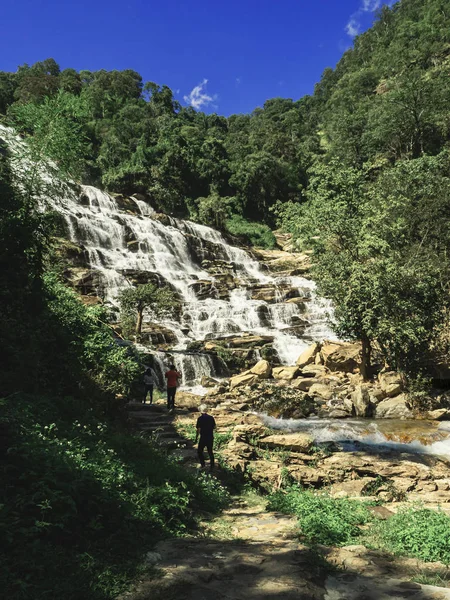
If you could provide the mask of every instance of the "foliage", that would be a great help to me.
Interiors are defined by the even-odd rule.
[[[166,287],[158,287],[151,282],[146,284],[139,284],[134,287],[126,288],[120,292],[118,299],[123,316],[127,317],[134,316],[136,335],[140,335],[142,327],[143,317],[144,312],[147,308],[152,313],[159,317],[171,315],[177,305],[177,301],[174,297],[174,292]]]
[[[243,216],[235,215],[226,220],[226,228],[229,233],[234,236],[242,239],[246,243],[253,246],[269,249],[273,249],[276,245],[276,241],[274,235],[271,230],[267,225],[246,220]]]
[[[87,398],[30,396],[17,394],[2,400],[0,423],[2,438],[0,470],[3,485],[0,494],[0,534],[2,551],[0,576],[5,594],[13,600],[46,598],[50,588],[53,595],[75,600],[80,598],[105,599],[115,597],[137,573],[143,554],[152,547],[156,539],[169,535],[181,535],[194,525],[198,510],[217,511],[228,502],[228,494],[218,482],[207,477],[194,477],[175,461],[143,439],[119,432],[103,419],[99,419]]]
[[[368,523],[371,519],[370,513],[365,505],[359,502],[346,499],[335,499],[325,494],[306,491],[295,485],[285,491],[279,491],[269,496],[268,509],[291,514],[297,514],[301,533],[307,542],[314,544],[337,545],[344,545],[353,543],[361,534],[360,526]]]
[[[448,295],[446,285],[449,264],[446,258],[448,212],[446,204],[450,183],[447,173],[447,152],[437,157],[422,157],[415,160],[403,161],[385,172],[373,183],[370,172],[352,167],[342,167],[336,160],[317,165],[312,173],[307,204],[278,207],[278,213],[300,243],[313,246],[315,260],[314,273],[320,293],[334,301],[337,333],[343,337],[361,339],[366,346],[369,363],[371,342],[376,340],[382,349],[385,357],[395,368],[413,371],[434,336],[434,330],[442,319],[442,309],[446,306]]]

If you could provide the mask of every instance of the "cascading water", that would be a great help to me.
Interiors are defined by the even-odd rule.
[[[282,419],[264,415],[260,415],[265,425],[276,430],[291,432],[301,431],[309,434],[316,443],[334,442],[340,445],[342,449],[351,451],[357,449],[361,443],[368,448],[374,448],[378,452],[401,452],[436,455],[450,459],[450,423],[446,422],[412,421],[382,420],[372,421],[365,419],[351,419],[343,420],[314,418],[302,419]]]
[[[291,365],[312,339],[332,337],[332,333],[326,326],[329,306],[316,297],[313,282],[300,277],[273,277],[261,271],[259,263],[244,250],[230,245],[218,231],[206,226],[165,216],[161,221],[148,203],[132,197],[136,210],[130,210],[130,203],[122,207],[119,199],[91,186],[82,186],[80,196],[68,189],[62,200],[45,199],[45,204],[63,216],[69,239],[84,248],[90,268],[96,275],[96,290],[98,295],[115,307],[120,290],[131,285],[130,274],[155,275],[159,282],[166,282],[183,301],[183,309],[179,321],[165,320],[160,322],[176,335],[174,359],[188,386],[197,384],[203,375],[215,375],[215,366],[210,356],[182,352],[191,341],[247,333],[271,337],[282,363]],[[252,299],[252,286],[269,286],[275,287],[287,285],[298,290],[298,297],[305,298],[306,314],[294,303],[284,302],[281,293],[274,303]],[[227,265],[233,284],[224,296],[217,297],[214,276],[201,264],[205,259],[210,262],[221,261]],[[306,318],[308,322],[301,336],[292,334],[292,326]],[[199,284],[210,286],[212,292],[201,298],[194,288]],[[9,130],[8,135],[12,146],[25,145]],[[151,314],[146,314],[146,320],[155,320]],[[51,178],[46,172],[41,176]]]

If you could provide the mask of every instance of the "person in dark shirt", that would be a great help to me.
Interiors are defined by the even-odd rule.
[[[207,414],[207,406],[202,404],[199,408],[201,414],[197,421],[196,427],[197,431],[195,442],[200,438],[198,444],[198,456],[202,468],[205,467],[205,461],[203,452],[205,447],[206,447],[210,460],[210,471],[212,471],[214,467],[214,456],[213,452],[214,430],[216,427],[215,419],[211,415]]]

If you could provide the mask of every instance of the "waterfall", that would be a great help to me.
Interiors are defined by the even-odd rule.
[[[123,204],[120,196],[115,197],[92,186],[81,186],[79,194],[68,186],[62,199],[44,198],[41,203],[43,210],[49,206],[61,215],[65,223],[67,238],[84,249],[89,268],[95,273],[94,284],[97,295],[117,309],[119,291],[132,285],[133,276],[169,285],[184,303],[180,319],[163,320],[159,323],[175,334],[176,365],[182,373],[185,386],[197,385],[203,375],[215,376],[217,367],[211,356],[183,352],[192,341],[250,333],[273,338],[273,344],[283,364],[293,364],[305,347],[313,340],[333,336],[327,324],[329,305],[316,296],[314,283],[302,277],[275,277],[261,271],[259,263],[245,250],[229,244],[220,232],[203,225],[158,214],[144,201],[133,197]],[[274,303],[253,299],[252,291],[256,286],[272,286],[276,291]],[[306,313],[296,304],[284,302],[282,293],[283,285],[298,290],[298,296],[305,299]],[[25,145],[9,130],[9,142],[12,148],[19,146],[22,152]],[[226,273],[222,278],[209,266],[220,263],[226,266]],[[158,369],[162,372],[167,365],[164,356],[160,356]],[[43,179],[51,180],[50,171],[41,174]],[[206,296],[199,291],[202,287],[208,290]],[[146,314],[144,320],[149,321],[153,315]],[[8,129],[0,127],[0,132],[6,133]]]

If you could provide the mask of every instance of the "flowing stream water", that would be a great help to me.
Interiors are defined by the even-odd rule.
[[[353,450],[361,448],[361,444],[369,448],[374,447],[379,452],[387,452],[394,451],[399,452],[436,455],[450,459],[450,422],[396,420],[344,419],[322,419],[318,418],[296,419],[282,419],[264,415],[260,416],[265,425],[281,432],[299,432],[308,433],[317,443],[334,442],[338,444],[345,450]]]

